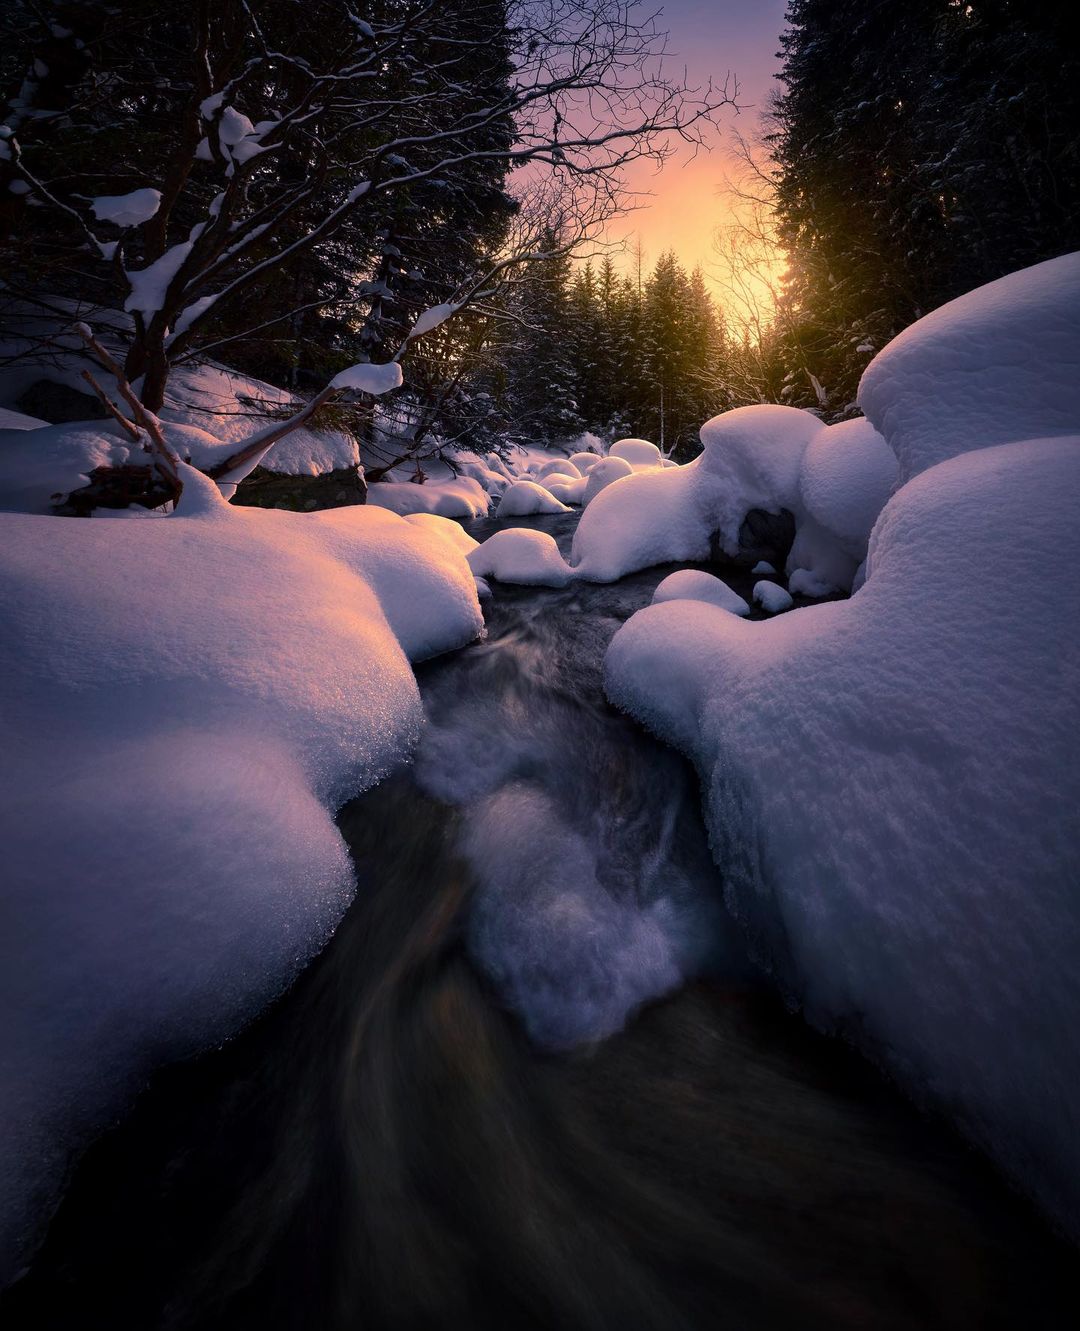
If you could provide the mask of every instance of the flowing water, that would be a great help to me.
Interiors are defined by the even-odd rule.
[[[609,588],[502,589],[488,606],[486,640],[418,671],[431,724],[415,766],[347,805],[338,820],[357,864],[358,897],[326,951],[271,1010],[228,1046],[158,1075],[131,1115],[86,1155],[30,1274],[0,1301],[4,1328],[261,1328],[863,1328],[1055,1327],[1078,1324],[1077,1258],[943,1126],[925,1122],[858,1057],[785,1011],[746,958],[721,906],[722,877],[710,860],[693,772],[604,703],[599,673],[605,642],[670,569],[654,569]],[[566,540],[569,522],[540,522]],[[731,583],[745,595],[753,580],[736,573]]]

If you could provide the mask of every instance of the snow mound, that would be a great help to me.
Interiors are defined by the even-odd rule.
[[[810,441],[803,456],[799,486],[802,505],[808,515],[835,537],[858,562],[865,558],[870,533],[879,514],[898,484],[899,468],[896,456],[866,418],[857,418],[821,429]]]
[[[616,481],[634,474],[631,464],[620,458],[605,458],[600,460],[587,472],[587,483],[582,499],[582,507],[586,509],[601,492]]]
[[[545,532],[522,528],[512,528],[497,532],[468,554],[468,562],[474,574],[482,578],[493,578],[504,583],[558,587],[564,586],[575,574],[563,558],[553,537]]]
[[[793,600],[789,592],[777,584],[767,580],[762,580],[755,584],[752,595],[754,603],[770,614],[777,614],[791,609],[793,605]]]
[[[609,456],[625,459],[635,469],[658,467],[662,465],[663,457],[658,447],[649,441],[636,438],[628,438],[615,442],[609,450]]]
[[[1047,566],[1073,567],[1080,558],[1080,438],[1051,438],[980,449],[926,470],[893,496],[873,530],[869,577],[855,597],[753,624],[688,601],[651,606],[633,617],[615,636],[605,665],[609,697],[693,757],[707,789],[707,818],[730,902],[762,957],[818,1025],[846,1033],[887,1064],[915,1096],[946,1110],[1073,1233],[1080,1232],[1080,1145],[1075,1103],[1080,1077],[1080,896],[1080,770],[1074,747],[1080,728],[1080,588],[1045,576]]]
[[[0,429],[0,510],[41,514],[50,513],[53,504],[88,483],[91,472],[97,467],[118,465],[137,453],[140,463],[150,460],[137,444],[133,450],[126,436],[121,436],[120,429],[102,421],[48,426],[30,430],[20,428]]]
[[[762,560],[757,562],[751,570],[751,573],[755,575],[773,575],[777,572],[773,565],[766,561]]]
[[[941,461],[967,451],[1031,437],[1075,433],[1080,424],[1076,387],[1080,377],[1080,255],[1079,251],[1015,272],[966,294],[925,316],[896,337],[871,361],[860,381],[858,404],[897,455],[904,481]]]
[[[573,480],[568,478],[564,479],[557,475],[546,482],[546,487],[553,496],[561,503],[568,506],[580,506],[583,501],[588,479],[583,476]]]
[[[571,480],[580,479],[581,473],[574,463],[566,459],[556,459],[545,464],[535,473],[534,480],[541,484],[545,484],[548,478],[561,477]]]
[[[121,1112],[154,1066],[223,1040],[286,986],[332,931],[354,890],[349,858],[331,817],[335,807],[406,759],[418,737],[423,715],[409,660],[464,645],[483,629],[472,572],[446,538],[377,508],[357,507],[310,514],[231,508],[207,478],[189,469],[178,513],[148,521],[0,515],[0,744],[13,774],[0,805],[0,835],[4,848],[0,966],[0,1282],[10,1279],[29,1255],[75,1155],[104,1123]]]
[[[480,545],[458,522],[436,514],[424,512],[405,514],[405,520],[437,535],[465,555]]]
[[[496,517],[503,520],[508,518],[569,511],[568,507],[555,498],[553,494],[543,486],[529,480],[518,480],[504,492],[496,511]]]
[[[708,559],[716,536],[729,556],[738,553],[741,525],[751,508],[777,513],[784,508],[797,516],[804,512],[798,483],[804,453],[810,440],[824,428],[812,413],[781,406],[754,406],[723,413],[702,427],[703,453],[686,466],[643,468],[592,502],[586,490],[586,508],[574,537],[572,559],[582,577],[596,581],[610,581],[654,564],[678,560]],[[617,464],[630,468],[626,460],[607,458],[590,472],[589,489],[602,469]]]
[[[471,519],[487,515],[491,498],[481,484],[471,477],[462,476],[447,481],[423,483],[381,481],[370,485],[367,503],[402,515],[425,512],[448,518]]]
[[[47,426],[48,422],[26,414],[6,408],[0,407],[0,430],[31,430]]]
[[[680,570],[663,579],[654,592],[652,603],[656,604],[674,600],[690,600],[704,602],[718,607],[738,616],[747,616],[750,612],[749,604],[719,578],[703,571],[689,570]]]
[[[579,473],[584,476],[601,460],[599,455],[591,452],[579,452],[571,455],[568,461],[576,467]]]

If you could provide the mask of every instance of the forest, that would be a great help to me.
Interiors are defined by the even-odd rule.
[[[6,0],[0,26],[0,1324],[12,1331],[712,1331],[1053,1331],[1080,1323],[1080,589],[1080,52],[1063,0],[334,0]]]

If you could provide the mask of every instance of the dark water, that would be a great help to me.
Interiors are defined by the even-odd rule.
[[[324,954],[279,1003],[229,1046],[159,1074],[130,1117],[87,1153],[31,1273],[0,1301],[4,1328],[657,1328],[931,1328],[1076,1326],[1079,1309],[1076,1257],[942,1126],[926,1123],[848,1049],[815,1035],[780,1006],[738,951],[719,909],[718,876],[709,859],[692,772],[603,703],[598,667],[607,638],[668,570],[653,570],[609,589],[503,590],[488,613],[488,640],[419,672],[433,727],[417,766],[349,804],[338,819],[357,863],[358,898]],[[603,1041],[586,1038],[632,998],[635,976],[667,977],[673,964],[692,977]],[[612,963],[611,930],[640,928],[640,946]],[[456,775],[455,804],[431,794]]]

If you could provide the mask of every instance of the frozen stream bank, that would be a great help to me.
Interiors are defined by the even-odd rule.
[[[88,1153],[30,1276],[0,1301],[5,1328],[392,1328],[1059,1327],[1076,1319],[1073,1257],[946,1132],[924,1124],[852,1054],[810,1033],[754,980],[725,924],[690,769],[606,706],[599,689],[602,651],[620,621],[648,600],[669,566],[605,587],[496,591],[486,641],[419,670],[431,727],[415,768],[348,805],[339,820],[356,861],[361,891],[332,942],[285,998],[228,1047],[158,1075],[129,1120]],[[620,1030],[626,1011],[668,990]],[[572,518],[539,520],[555,532]]]

